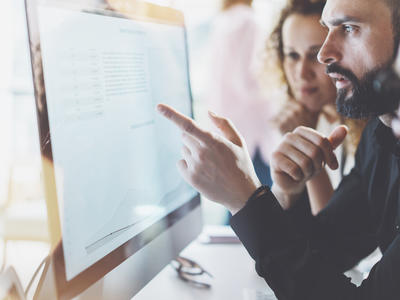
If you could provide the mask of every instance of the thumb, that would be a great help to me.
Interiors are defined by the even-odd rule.
[[[226,118],[221,117],[210,111],[208,113],[211,120],[214,124],[221,132],[225,138],[226,138],[233,143],[242,148],[243,144],[242,138],[230,120]]]
[[[340,145],[342,144],[348,132],[348,128],[344,125],[342,125],[334,129],[328,138],[333,148],[334,149],[335,149]]]

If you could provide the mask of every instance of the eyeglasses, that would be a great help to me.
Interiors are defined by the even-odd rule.
[[[193,285],[200,288],[211,288],[211,284],[204,277],[200,278],[202,275],[206,275],[211,278],[213,278],[213,275],[207,271],[196,262],[187,258],[179,256],[171,262],[171,266],[176,270],[178,275],[180,279]]]

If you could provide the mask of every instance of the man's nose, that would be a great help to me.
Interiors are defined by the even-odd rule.
[[[328,65],[341,61],[342,57],[342,53],[339,49],[339,42],[334,36],[332,33],[329,33],[325,41],[318,54],[318,60],[320,63]]]

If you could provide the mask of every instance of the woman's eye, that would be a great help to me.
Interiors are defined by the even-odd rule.
[[[294,52],[289,52],[291,53],[287,53],[286,56],[293,60],[297,60],[299,57],[299,55],[298,54]]]

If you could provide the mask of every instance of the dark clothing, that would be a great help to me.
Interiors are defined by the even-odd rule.
[[[288,211],[283,210],[272,193],[268,190],[263,196],[250,198],[245,207],[232,218],[231,225],[255,261],[258,274],[263,277],[274,291],[278,299],[331,300],[349,299],[354,300],[400,300],[400,236],[399,175],[400,161],[399,148],[391,130],[376,119],[369,123],[364,132],[356,156],[356,164],[350,174],[343,179],[327,207],[316,217],[311,216],[306,193],[294,208]],[[383,254],[382,260],[375,265],[369,276],[358,288],[342,273],[353,266],[379,246]]]

